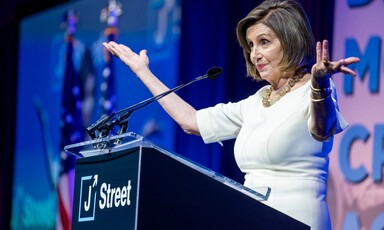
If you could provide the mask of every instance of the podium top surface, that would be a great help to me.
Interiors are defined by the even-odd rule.
[[[138,146],[147,146],[149,147],[153,145],[147,141],[145,141],[143,136],[137,134],[132,132],[128,132],[120,135],[111,136],[103,138],[99,138],[92,140],[86,141],[65,146],[64,149],[65,151],[74,155],[79,158],[88,157],[110,153],[118,151],[129,148],[132,148]]]

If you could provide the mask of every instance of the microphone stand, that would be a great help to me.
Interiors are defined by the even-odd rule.
[[[92,125],[87,128],[87,132],[93,141],[96,137],[96,131],[100,132],[98,136],[100,138],[107,137],[111,131],[116,125],[120,127],[117,134],[122,134],[126,132],[128,128],[128,121],[130,117],[133,112],[154,102],[159,100],[164,97],[172,93],[193,83],[207,78],[212,80],[219,76],[222,72],[222,67],[211,67],[205,75],[198,77],[189,82],[180,85],[162,93],[158,95],[152,97],[133,105],[119,111],[103,117],[99,119],[96,123]],[[118,142],[122,141],[118,139]]]

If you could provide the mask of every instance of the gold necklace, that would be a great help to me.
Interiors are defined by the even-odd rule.
[[[276,103],[278,101],[291,90],[292,87],[303,78],[303,76],[305,75],[301,74],[297,76],[292,77],[294,78],[289,79],[288,83],[282,87],[282,89],[277,92],[278,96],[278,97],[274,99],[270,99],[271,94],[272,92],[272,88],[271,86],[268,88],[263,92],[262,101],[264,107],[269,107]]]

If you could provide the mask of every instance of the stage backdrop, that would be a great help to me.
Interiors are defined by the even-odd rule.
[[[384,153],[384,84],[383,59],[384,49],[382,43],[384,36],[383,22],[384,18],[384,0],[337,0],[335,8],[334,40],[333,45],[333,60],[338,60],[348,56],[356,56],[362,59],[360,63],[351,66],[359,75],[355,78],[338,74],[333,78],[337,86],[341,111],[343,115],[349,123],[349,127],[342,133],[337,135],[331,159],[328,192],[328,198],[334,229],[352,230],[363,229],[370,229],[374,230],[383,229],[384,225],[384,194],[383,175]]]
[[[108,23],[100,21],[101,11],[108,4],[108,0],[84,0],[75,1],[23,19],[20,24],[19,65],[17,104],[15,159],[12,202],[12,229],[54,229],[57,210],[57,198],[56,189],[60,167],[65,167],[60,164],[60,139],[63,134],[60,131],[60,117],[65,65],[66,45],[64,41],[66,31],[60,27],[63,17],[69,9],[75,9],[78,20],[74,37],[73,63],[82,83],[80,89],[74,88],[82,97],[82,106],[84,128],[93,123],[101,116],[99,101],[101,94],[103,69],[105,65],[101,42],[107,40],[103,33]],[[122,0],[122,13],[119,17],[117,41],[128,45],[135,51],[147,48],[151,61],[151,68],[169,87],[175,87],[177,80],[178,53],[180,30],[180,5],[178,0],[164,1],[138,0]],[[174,149],[174,123],[161,109],[157,102],[133,113],[129,122],[129,130],[146,136],[155,143],[166,149]],[[151,96],[149,92],[125,65],[116,60],[112,67],[115,71],[114,78],[114,91],[111,100],[117,110],[130,106]]]

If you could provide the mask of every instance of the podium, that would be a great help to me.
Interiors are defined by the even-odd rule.
[[[232,230],[249,229],[309,229],[308,226],[260,202],[269,198],[270,188],[261,188],[254,191],[228,178],[172,152],[162,149],[134,133],[128,133],[121,135],[99,139],[66,146],[64,150],[77,156],[75,174],[75,187],[73,205],[72,229],[159,229],[163,230],[176,229],[228,229]]]

